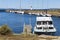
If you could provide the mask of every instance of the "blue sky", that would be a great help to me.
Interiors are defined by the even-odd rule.
[[[20,4],[21,6],[21,8],[24,9],[30,9],[30,7],[31,5],[33,9],[41,9],[54,8],[60,8],[60,0],[4,0],[0,0],[0,8],[6,8],[4,9],[11,8],[20,9]],[[19,2],[21,1],[21,3]]]

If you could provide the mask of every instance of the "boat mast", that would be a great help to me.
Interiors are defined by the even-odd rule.
[[[42,9],[43,9],[42,13],[44,13],[44,11],[47,15],[48,7],[48,0],[44,1],[45,0],[42,0]],[[46,8],[44,10],[44,5],[43,7],[44,3],[45,1],[46,3]]]
[[[45,0],[42,0],[42,5],[41,10],[42,8],[42,14],[44,12],[43,7],[43,3],[44,5],[43,1]]]
[[[45,12],[47,15],[48,7],[48,0],[46,0],[46,7],[47,5]]]
[[[20,1],[20,12],[21,10],[21,0]]]
[[[46,13],[47,15],[48,7],[48,0],[45,1],[47,2],[46,5],[47,3]]]
[[[32,4],[31,6],[32,2],[32,1],[28,4],[30,4],[30,14],[29,23],[31,27],[31,20],[32,8]]]
[[[32,12],[30,14],[29,23],[31,27],[31,16]],[[30,11],[32,11],[32,7],[31,5],[30,7]]]

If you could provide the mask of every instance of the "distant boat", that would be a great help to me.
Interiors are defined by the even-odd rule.
[[[8,11],[11,13],[14,13],[16,11],[10,11],[12,10]]]
[[[37,15],[41,15],[38,13],[29,13],[27,14]]]
[[[32,14],[30,11],[28,14]]]
[[[53,15],[49,14],[47,14],[45,15],[51,17]]]
[[[38,32],[38,34],[45,33],[54,34],[56,31],[56,29],[53,24],[52,19],[51,17],[36,17],[36,27],[35,25],[33,33],[37,34]]]
[[[46,16],[51,17],[53,15],[45,13],[40,13],[41,16]]]
[[[18,11],[15,13],[22,13],[23,15],[24,11]]]
[[[19,13],[24,14],[24,11],[10,11],[10,13],[18,13],[21,14]]]
[[[41,13],[37,13],[35,14],[39,16],[40,14]]]

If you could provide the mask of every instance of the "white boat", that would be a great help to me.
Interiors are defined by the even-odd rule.
[[[53,15],[45,13],[40,13],[40,15],[45,16],[51,17]]]
[[[43,33],[55,33],[56,32],[56,28],[54,27],[52,18],[50,17],[36,17],[36,27],[35,25],[33,33],[40,33],[38,34]]]
[[[47,16],[45,14],[41,12],[40,15],[43,16]]]
[[[51,17],[53,15],[49,14],[46,14],[46,16]]]
[[[39,13],[35,13],[35,15],[39,16],[41,14]]]
[[[16,11],[16,13],[22,13],[23,15],[24,11]]]
[[[41,13],[37,13],[35,14],[39,16],[40,14]]]
[[[35,15],[35,13],[32,13],[32,15]]]
[[[27,13],[31,15],[33,13]]]

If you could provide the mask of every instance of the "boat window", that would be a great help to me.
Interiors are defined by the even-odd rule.
[[[43,27],[43,29],[48,29],[48,27]]]
[[[53,29],[53,27],[49,27],[49,29]]]
[[[42,29],[42,27],[37,27],[37,29]]]
[[[52,21],[49,21],[48,24],[52,24]]]
[[[43,25],[47,24],[47,21],[37,21],[37,25],[39,25],[43,24]]]
[[[43,21],[43,24],[47,24],[47,22],[45,21]]]
[[[37,21],[37,25],[40,25],[41,23],[41,21]]]

